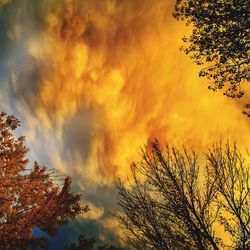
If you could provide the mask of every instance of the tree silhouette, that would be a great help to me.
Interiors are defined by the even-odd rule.
[[[118,202],[124,212],[117,215],[127,234],[126,242],[137,249],[218,249],[227,245],[217,236],[214,227],[215,223],[219,223],[224,226],[225,230],[232,238],[231,246],[235,249],[249,249],[250,235],[249,236],[250,222],[249,204],[250,200],[250,185],[249,180],[250,170],[235,146],[232,150],[227,144],[225,151],[220,147],[214,147],[206,156],[206,163],[204,168],[200,167],[196,153],[185,149],[182,153],[175,148],[167,146],[165,152],[160,148],[159,143],[155,142],[150,150],[145,148],[142,153],[142,160],[136,164],[132,164],[132,177],[129,181],[129,185],[118,180]]]
[[[94,239],[92,238],[87,238],[83,235],[80,235],[78,245],[77,245],[73,243],[70,245],[65,247],[64,250],[92,250],[96,249],[101,250],[121,250],[123,249],[112,245],[106,244],[104,244],[98,245]]]
[[[250,40],[249,36],[250,28],[249,22],[250,14],[250,4],[249,0],[232,0],[228,1],[224,0],[177,0],[173,15],[178,20],[185,21],[187,25],[191,25],[193,29],[192,34],[188,37],[184,37],[183,40],[188,46],[182,48],[194,61],[197,65],[206,64],[207,66],[200,71],[200,76],[208,78],[211,82],[209,88],[215,91],[226,87],[225,95],[234,98],[240,98],[244,93],[241,87],[241,83],[249,81],[250,77],[249,68],[250,61],[249,56]],[[245,106],[250,108],[250,105]]]
[[[218,193],[217,204],[221,210],[219,215],[219,221],[223,224],[225,228],[231,235],[233,239],[233,246],[237,249],[250,249],[250,167],[246,164],[246,160],[237,149],[236,144],[231,150],[228,144],[224,152],[221,147],[215,147],[207,154],[207,158],[210,165],[210,176],[216,184]],[[231,220],[226,219],[225,215],[230,219]]]
[[[25,140],[23,136],[17,138],[13,135],[13,131],[20,125],[20,120],[3,112],[0,115],[0,246],[4,248],[13,247],[22,247],[37,244],[45,244],[43,241],[32,236],[32,231],[35,226],[52,235],[56,235],[56,226],[64,224],[70,220],[75,218],[76,215],[87,211],[89,207],[81,205],[81,195],[72,193],[70,189],[71,180],[68,176],[64,181],[62,185],[57,185],[54,180],[58,178],[57,172],[48,169],[44,166],[40,166],[36,161],[31,169],[27,169],[28,160],[26,157],[28,150],[24,143]]]

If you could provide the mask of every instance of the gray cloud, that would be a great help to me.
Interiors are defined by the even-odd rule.
[[[69,117],[65,122],[63,126],[63,131],[62,140],[63,138],[62,156],[66,162],[73,164],[76,162],[74,161],[81,159],[84,163],[88,157],[91,146],[91,131],[93,120],[93,111],[89,109],[84,109],[86,110],[79,111],[72,116],[74,117]]]
[[[31,149],[29,156],[31,163],[35,160],[50,167],[53,167],[53,152],[58,153],[61,157],[69,166],[73,166],[80,159],[84,163],[88,157],[91,146],[91,130],[94,120],[94,116],[93,112],[90,108],[78,110],[73,116],[65,120],[62,129],[62,138],[61,142],[52,132],[45,131],[42,126],[39,126],[39,122],[30,122],[30,119],[36,119],[35,108],[36,103],[39,96],[39,90],[43,74],[48,70],[49,62],[40,62],[31,55],[28,46],[29,40],[34,39],[43,44],[43,37],[41,36],[44,14],[53,7],[45,0],[33,1],[35,0],[13,0],[0,7],[0,92],[0,108],[7,111],[22,120],[22,127],[19,129],[18,134],[27,135],[27,144]],[[100,234],[111,242],[118,241],[117,236],[112,234],[109,229],[104,227],[98,220],[85,219],[81,219],[59,229],[59,236],[51,240],[52,248],[59,242],[63,245],[67,243],[76,242],[80,233],[89,237],[93,237],[100,241]],[[112,187],[99,186],[94,190],[84,193],[84,204],[91,202],[96,205],[105,208],[105,212],[101,219],[108,218],[107,210],[114,211],[118,209],[115,200],[115,189]],[[86,31],[83,39],[91,46],[98,46],[98,42],[96,37],[96,30],[91,30],[91,24]],[[83,190],[73,179],[72,188],[76,193]],[[78,174],[74,174],[74,179],[79,180]],[[53,123],[54,129],[57,130],[57,125]],[[53,118],[53,110],[49,115]]]

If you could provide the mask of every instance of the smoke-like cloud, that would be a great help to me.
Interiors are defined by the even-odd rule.
[[[132,160],[137,161],[140,148],[155,138],[172,143],[189,146],[199,150],[214,142],[227,139],[239,142],[241,147],[249,146],[248,121],[241,113],[237,103],[222,96],[208,92],[206,81],[198,78],[198,68],[178,50],[181,36],[186,32],[186,28],[171,17],[174,1],[158,0],[104,0],[69,0],[55,1],[12,0],[0,2],[0,39],[1,47],[0,62],[0,91],[1,108],[10,110],[22,118],[28,142],[31,148],[32,159],[37,159],[43,163],[56,167],[65,174],[72,176],[75,190],[85,190],[86,199],[92,202],[96,213],[88,218],[96,221],[92,225],[100,236],[99,229],[106,230],[103,237],[107,237],[107,231],[115,231],[106,210],[118,209],[115,205],[115,192],[113,186],[114,177],[118,175],[124,178],[129,174],[129,166]],[[103,228],[106,222],[107,228]]]

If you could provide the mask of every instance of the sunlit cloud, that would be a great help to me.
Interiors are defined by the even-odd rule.
[[[64,147],[71,146],[62,155],[65,160],[74,159],[73,162],[82,169],[82,173],[105,184],[112,183],[114,173],[124,177],[128,174],[129,164],[136,159],[141,146],[148,143],[155,138],[180,144],[190,145],[195,148],[203,147],[219,140],[241,138],[247,144],[245,135],[248,124],[240,112],[237,105],[224,97],[214,95],[207,90],[205,81],[201,81],[197,76],[197,70],[178,49],[180,38],[184,32],[183,26],[171,18],[173,3],[162,1],[124,1],[120,2],[114,1],[97,2],[93,1],[66,1],[55,10],[50,10],[44,17],[43,38],[47,45],[43,48],[42,52],[32,54],[36,62],[42,65],[48,62],[49,66],[42,75],[39,84],[37,98],[35,104],[35,112],[45,128],[52,128],[56,123],[56,128],[62,131],[61,135]],[[31,51],[36,51],[33,43]],[[237,123],[241,120],[242,126]]]
[[[104,214],[104,208],[100,207],[98,207],[92,203],[89,203],[90,211],[87,213],[81,215],[80,218],[84,219],[85,220],[99,220]]]
[[[1,61],[1,70],[9,73],[0,82],[0,91],[1,108],[12,110],[22,118],[28,144],[31,148],[32,158],[56,168],[64,174],[72,176],[75,189],[88,194],[88,199],[92,202],[93,210],[87,215],[90,221],[100,219],[109,231],[119,231],[113,219],[109,218],[104,220],[108,204],[99,204],[95,199],[102,196],[96,192],[105,187],[113,188],[113,181],[117,175],[124,179],[128,176],[131,162],[139,159],[140,148],[157,138],[162,141],[191,147],[198,150],[202,150],[213,143],[222,140],[238,141],[242,148],[248,147],[250,142],[247,131],[249,122],[241,113],[241,106],[221,95],[207,91],[207,81],[199,78],[197,67],[179,51],[182,36],[188,29],[171,17],[174,1],[159,0],[97,1],[66,0],[58,1],[21,1],[0,1],[2,18],[5,22],[3,29],[2,44],[6,49]]]

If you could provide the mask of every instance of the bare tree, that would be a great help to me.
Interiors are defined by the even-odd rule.
[[[224,225],[226,230],[233,238],[232,246],[236,249],[247,249],[249,238],[249,167],[246,167],[244,161],[236,147],[231,150],[228,144],[224,152],[221,147],[214,147],[206,156],[205,168],[201,168],[196,153],[185,149],[181,152],[176,148],[167,146],[165,152],[160,148],[159,143],[155,141],[150,149],[143,149],[140,162],[131,166],[132,176],[128,185],[118,180],[118,202],[124,213],[117,215],[125,229],[127,233],[127,242],[132,246],[138,249],[218,249],[227,245],[217,236],[214,227],[215,222]]]
[[[227,144],[225,151],[220,147],[215,147],[207,154],[207,158],[210,165],[212,178],[217,182],[217,189],[220,195],[218,197],[217,204],[221,210],[219,218],[221,223],[223,224],[225,228],[231,235],[233,239],[233,246],[237,249],[250,249],[250,170],[249,165],[244,161],[246,161],[237,148],[235,144],[233,148],[231,148]],[[226,217],[231,219],[226,219]]]

